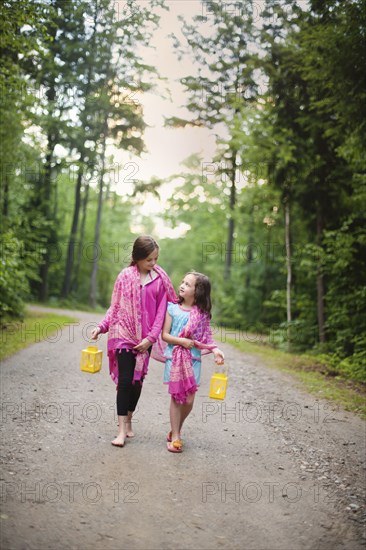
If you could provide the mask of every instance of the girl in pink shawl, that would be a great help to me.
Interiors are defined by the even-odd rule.
[[[151,236],[139,236],[134,243],[132,253],[132,260],[130,266],[122,270],[117,278],[112,295],[111,305],[104,319],[92,333],[92,338],[96,340],[99,334],[108,332],[108,351],[110,374],[117,387],[117,408],[119,428],[117,437],[112,441],[112,446],[123,447],[126,439],[134,436],[132,429],[132,417],[141,393],[143,380],[147,373],[151,347],[159,347],[159,337],[163,325],[168,300],[174,302],[177,298],[170,279],[163,269],[157,265],[159,246]]]
[[[224,356],[213,340],[210,325],[211,313],[210,282],[207,276],[196,272],[189,272],[185,276],[179,288],[179,294],[178,303],[168,303],[167,311],[163,328],[162,338],[168,345],[165,351],[166,362],[165,363],[164,382],[169,384],[169,391],[171,395],[170,416],[171,430],[167,437],[167,451],[178,453],[183,451],[181,432],[183,424],[193,407],[195,393],[200,382],[201,360],[201,353],[214,352],[216,364],[224,364]]]

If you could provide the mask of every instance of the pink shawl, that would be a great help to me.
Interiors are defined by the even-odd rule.
[[[173,349],[172,356],[172,364],[170,373],[169,392],[177,403],[184,404],[187,400],[187,394],[197,392],[197,386],[194,375],[192,361],[191,351],[183,346],[176,345]],[[193,306],[188,321],[186,325],[179,335],[179,337],[193,339],[195,347],[202,349],[211,351],[217,347],[212,338],[212,334],[210,326],[210,316],[206,313],[202,313],[197,306]]]
[[[140,276],[140,271],[136,265],[124,269],[121,273],[120,284],[119,296],[112,296],[112,303],[115,302],[118,313],[118,322],[113,324],[110,328],[109,332],[108,349],[108,355],[110,359],[110,374],[116,383],[118,379],[118,365],[116,357],[114,342],[122,340],[137,345],[142,339],[142,314]],[[147,372],[149,357],[148,352],[140,353],[135,350],[136,356],[136,363],[133,380],[142,380]],[[158,273],[162,280],[169,301],[173,302],[177,301],[176,294],[170,279],[164,270],[156,264],[153,269]]]

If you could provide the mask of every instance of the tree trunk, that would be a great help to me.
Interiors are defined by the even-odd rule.
[[[39,194],[39,200],[40,210],[47,224],[46,232],[46,238],[44,244],[46,251],[42,258],[40,268],[40,274],[39,299],[43,302],[47,301],[48,297],[49,285],[48,278],[51,255],[51,246],[56,244],[56,232],[51,213],[52,175],[52,165],[54,150],[59,138],[59,129],[54,119],[54,114],[56,95],[56,74],[51,71],[49,83],[47,82],[48,88],[46,93],[48,108],[48,117],[51,122],[47,122],[49,125],[47,131],[47,151],[44,169],[44,177],[40,180],[41,188]],[[50,24],[48,31],[53,40],[51,44],[55,45],[55,39],[57,32],[57,26]],[[52,54],[52,46],[50,52]]]
[[[269,280],[270,275],[271,271],[269,268],[269,264],[271,264],[271,250],[272,234],[272,230],[270,226],[268,226],[268,239],[266,243],[266,251],[264,255],[263,264],[264,264],[263,271],[263,281],[262,288],[262,304],[268,298]]]
[[[324,277],[322,267],[322,260],[319,254],[317,262],[317,275],[316,279],[317,293],[317,312],[318,324],[319,342],[323,344],[326,340],[325,333],[325,318],[324,295],[325,294],[324,287]],[[320,248],[321,243],[323,228],[323,219],[320,211],[318,208],[317,215],[317,244]]]
[[[8,175],[6,170],[5,169],[4,178],[4,184],[3,199],[3,203],[2,208],[3,218],[7,218],[9,210],[9,175]]]
[[[97,303],[97,283],[98,261],[98,256],[100,236],[101,216],[102,212],[103,198],[103,183],[105,172],[105,158],[106,150],[107,128],[107,121],[105,121],[105,126],[103,138],[102,151],[102,165],[101,169],[99,190],[98,205],[96,222],[95,229],[95,235],[94,242],[96,249],[96,255],[94,258],[91,277],[89,302],[91,307],[95,308]]]
[[[253,258],[253,250],[252,246],[253,242],[254,226],[254,208],[252,204],[250,214],[249,226],[248,239],[247,260],[248,268],[246,276],[245,284],[245,288],[248,293],[251,285],[251,266]]]
[[[48,278],[51,253],[51,247],[54,242],[54,229],[51,218],[51,202],[52,180],[52,163],[53,153],[56,142],[56,137],[50,132],[48,132],[48,152],[46,157],[45,170],[45,174],[43,180],[43,185],[41,203],[41,208],[45,219],[48,223],[45,246],[46,251],[42,258],[42,262],[40,266],[40,277],[39,298],[41,302],[46,302],[48,298],[49,286]],[[53,101],[54,99],[54,94],[51,94]]]
[[[84,160],[81,156],[79,163],[79,167],[77,179],[77,183],[75,189],[75,199],[73,217],[69,241],[66,261],[65,274],[62,292],[62,297],[65,298],[70,294],[72,275],[74,259],[76,238],[78,229],[79,214],[81,203],[81,187],[84,168],[83,164]]]
[[[77,148],[80,153],[79,166],[77,181],[75,189],[75,199],[73,217],[68,246],[64,280],[62,292],[62,297],[67,297],[72,287],[74,258],[76,239],[78,230],[79,216],[81,201],[81,186],[84,173],[85,149],[85,138],[81,142],[77,144]],[[92,34],[89,41],[90,45],[90,56],[92,57],[95,50],[95,41],[97,30],[97,20],[99,12],[98,3],[94,12]],[[84,95],[87,101],[90,92],[94,73],[94,64],[89,62],[88,67]],[[80,118],[83,125],[87,125],[87,119],[89,114],[87,105],[85,106]]]
[[[88,182],[85,187],[84,197],[82,203],[82,215],[80,227],[80,233],[78,247],[77,260],[75,268],[74,273],[72,284],[72,291],[77,291],[79,284],[79,278],[80,268],[82,257],[84,242],[85,229],[86,219],[86,213],[88,201],[89,193],[89,189],[90,187]]]
[[[225,265],[224,278],[227,282],[230,278],[233,252],[235,223],[234,222],[234,213],[236,201],[236,183],[237,151],[233,149],[232,154],[232,159],[231,182],[230,196],[229,211],[229,219],[227,240],[225,260]]]
[[[249,295],[251,284],[251,279],[253,255],[253,243],[254,221],[254,208],[252,204],[250,211],[249,227],[248,236],[248,243],[246,257],[246,269],[245,284],[244,307],[244,311],[249,312],[249,303],[250,305]]]
[[[288,351],[291,351],[291,326],[290,324],[292,320],[291,299],[292,287],[292,279],[291,250],[290,227],[290,205],[288,197],[285,203],[285,236],[286,256],[287,278],[286,296],[287,300],[287,319],[288,327],[287,331],[288,343]]]

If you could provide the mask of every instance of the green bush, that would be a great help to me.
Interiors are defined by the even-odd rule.
[[[22,253],[23,243],[14,234],[11,230],[1,234],[1,251],[0,274],[0,316],[3,321],[9,318],[22,318],[24,310],[24,300],[29,292],[29,286],[26,273],[26,269],[22,257]]]

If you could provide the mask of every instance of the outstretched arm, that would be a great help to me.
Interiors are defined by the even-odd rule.
[[[222,351],[217,347],[216,347],[212,349],[213,355],[214,353],[215,362],[219,365],[225,364],[224,363],[224,355]],[[207,343],[216,345],[216,343],[213,338],[212,333],[211,327],[210,324],[207,328]]]

